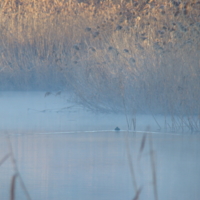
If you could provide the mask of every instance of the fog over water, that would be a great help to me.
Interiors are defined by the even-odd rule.
[[[124,114],[114,114],[110,113],[94,112],[77,103],[73,101],[74,97],[73,93],[67,93],[65,92],[60,95],[55,95],[58,93],[53,92],[49,95],[45,97],[45,92],[1,92],[0,97],[0,101],[1,105],[0,110],[1,119],[0,124],[0,130],[4,131],[4,130],[17,132],[21,131],[26,133],[39,132],[58,132],[83,131],[112,130],[112,132],[117,125],[123,130],[127,130],[127,125],[126,118]],[[138,115],[137,118],[137,124],[136,129],[139,131],[145,130],[147,126],[151,126],[152,131],[156,131],[160,128],[155,121],[152,116]],[[160,115],[157,119],[162,126],[164,122],[164,119]]]
[[[9,142],[6,138],[9,136],[20,175],[32,200],[63,200],[67,199],[74,200],[80,199],[91,200],[107,200],[114,199],[116,200],[133,199],[137,193],[136,189],[140,191],[140,199],[144,200],[148,199],[152,200],[155,199],[155,184],[156,187],[158,199],[163,200],[173,199],[182,200],[186,200],[190,199],[197,200],[200,198],[200,158],[200,138],[199,134],[193,133],[171,133],[158,130],[159,128],[152,116],[141,115],[136,117],[136,131],[127,131],[126,117],[122,114],[111,114],[92,112],[74,102],[72,93],[65,93],[63,92],[59,95],[55,92],[45,97],[45,92],[1,92],[0,97],[0,119],[0,199],[6,200],[10,198],[12,193],[13,177],[16,172],[11,157],[3,160],[10,153]],[[27,197],[18,177],[15,182],[15,199],[25,200]],[[156,116],[157,121],[163,128],[164,124],[164,117]],[[120,127],[120,131],[113,131],[116,126]],[[155,178],[153,171],[155,170]],[[152,184],[156,179],[156,183]],[[137,189],[134,182],[136,182]]]

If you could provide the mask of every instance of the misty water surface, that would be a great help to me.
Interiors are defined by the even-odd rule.
[[[200,145],[199,147],[200,138],[198,134],[175,134],[156,132],[158,128],[155,122],[148,116],[139,116],[137,119],[137,131],[144,130],[150,124],[153,134],[147,133],[146,140],[143,150],[140,152],[142,137],[143,139],[143,132],[126,132],[126,121],[124,116],[120,115],[93,113],[78,105],[69,101],[70,95],[55,96],[54,94],[44,97],[44,93],[40,92],[30,93],[8,92],[1,94],[1,121],[0,127],[1,131],[0,140],[0,161],[10,150],[5,135],[9,133],[18,168],[22,178],[32,199],[52,200],[56,199],[63,200],[67,199],[74,200],[81,199],[90,200],[115,200],[133,199],[135,192],[133,185],[133,180],[130,168],[130,161],[136,177],[137,188],[141,188],[141,194],[140,199],[144,200],[149,199],[155,199],[154,194],[152,170],[150,155],[149,139],[152,135],[154,152],[158,197],[158,199],[165,200],[171,199],[184,200],[192,199],[197,200],[200,198],[200,193],[199,189],[200,183]],[[10,199],[11,180],[15,172],[11,160],[7,159],[0,167],[0,199]],[[26,199],[24,192],[20,184],[19,179],[16,179],[15,198],[22,200]],[[121,132],[115,132],[114,129],[117,125],[121,128]]]

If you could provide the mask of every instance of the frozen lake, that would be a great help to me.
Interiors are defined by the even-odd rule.
[[[151,200],[155,199],[155,184],[153,184],[153,169],[155,171],[158,199],[163,200],[175,199],[177,200],[200,199],[200,134],[173,134],[157,132],[158,126],[152,118],[147,116],[137,116],[137,132],[126,132],[127,127],[125,117],[120,115],[93,113],[84,108],[69,101],[70,95],[51,95],[44,97],[45,92],[34,92],[30,93],[18,92],[1,92],[0,97],[1,106],[0,109],[0,176],[0,199],[6,200],[10,198],[12,187],[12,178],[16,171],[10,158],[1,163],[2,159],[10,152],[9,144],[5,134],[9,135],[18,169],[32,200],[79,200],[132,200],[135,195],[135,189],[134,184],[137,184],[137,189],[141,188],[140,200]],[[20,184],[19,178],[16,178],[15,199],[23,200],[27,199],[23,190]],[[148,125],[151,127],[152,133],[146,133],[146,140],[143,140],[144,131]],[[118,132],[113,131],[117,125],[123,130]],[[155,158],[154,167],[152,165],[152,158]],[[153,147],[149,144],[152,138]],[[133,172],[136,178],[133,181]],[[162,119],[160,119],[160,124],[162,124]]]

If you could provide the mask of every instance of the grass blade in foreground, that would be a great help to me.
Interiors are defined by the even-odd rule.
[[[10,200],[14,200],[15,198],[15,189],[16,179],[18,175],[16,172],[12,177],[11,183],[10,194]]]
[[[10,153],[9,153],[3,157],[1,161],[0,159],[0,166],[10,157]]]
[[[10,152],[11,161],[15,172],[15,174],[12,179],[11,188],[11,197],[15,198],[14,197],[14,187],[16,176],[15,178],[16,174],[19,178],[20,184],[25,194],[27,199],[30,200],[31,200],[31,198],[28,191],[22,178],[18,169],[15,157],[14,158],[14,154],[11,142],[9,135],[6,131],[5,133],[7,140]]]

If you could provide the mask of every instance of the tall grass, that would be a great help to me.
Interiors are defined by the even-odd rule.
[[[128,113],[162,113],[185,118],[187,116],[199,115],[200,111],[199,99],[200,95],[200,30],[199,17],[200,4],[197,0],[172,1],[138,1],[134,0],[130,1],[123,0],[118,3],[110,0],[101,1],[81,1],[50,0],[39,1],[27,0],[16,1],[1,1],[0,6],[0,85],[0,89],[42,89],[55,90],[67,88],[73,89],[79,98],[80,102],[93,109],[116,112],[123,112],[125,104]]]

